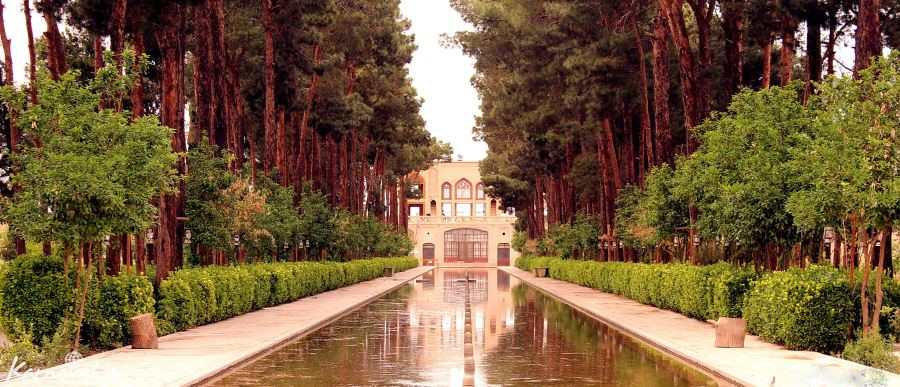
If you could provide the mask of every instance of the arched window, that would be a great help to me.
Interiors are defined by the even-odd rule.
[[[442,199],[452,199],[452,187],[450,183],[446,182],[442,184]]]
[[[466,179],[462,179],[456,183],[456,199],[472,199],[472,186],[470,182]]]
[[[476,184],[476,199],[484,199],[485,197],[484,188],[484,184],[480,182]]]

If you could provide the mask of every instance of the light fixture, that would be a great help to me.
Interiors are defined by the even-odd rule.
[[[830,244],[831,244],[835,236],[834,230],[832,226],[828,226],[824,228],[823,237],[825,243]]]

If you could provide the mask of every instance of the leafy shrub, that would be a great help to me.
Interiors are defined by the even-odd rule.
[[[154,312],[153,284],[147,276],[123,275],[117,276],[106,276],[100,284],[94,275],[86,306],[86,310],[82,330],[83,337],[94,342],[102,347],[116,347],[129,344],[131,339],[129,318],[142,314]]]
[[[724,263],[706,266],[698,266],[679,264],[645,264],[637,263],[584,261],[542,257],[524,257],[517,260],[516,266],[524,270],[539,266],[549,267],[551,277],[580,285],[623,296],[639,302],[679,312],[693,318],[704,319],[714,319],[720,316],[740,316],[739,302],[747,288],[746,285],[755,274],[745,270],[736,268]]]
[[[900,372],[900,360],[893,353],[892,345],[886,341],[878,333],[867,333],[862,335],[855,341],[847,343],[842,354],[845,359],[872,367],[878,368],[892,372]]]
[[[158,330],[160,334],[169,334],[195,326],[222,320],[271,306],[293,301],[297,299],[382,276],[385,267],[395,267],[398,272],[418,266],[418,260],[413,257],[397,258],[377,258],[344,262],[296,262],[264,263],[225,267],[217,266],[178,270],[160,285],[157,307]]]
[[[36,345],[30,332],[19,321],[17,330],[23,333],[13,340],[11,345],[6,347],[0,347],[0,363],[11,368],[15,360],[16,366],[25,363],[21,370],[30,369],[40,369],[54,366],[62,363],[66,355],[70,352],[75,330],[75,323],[65,318],[56,330],[53,336],[40,345]]]
[[[68,279],[64,276],[63,262],[58,256],[46,257],[38,251],[17,257],[0,278],[0,326],[13,341],[24,332],[17,328],[16,320],[21,321],[25,329],[30,332],[35,344],[40,344],[46,338],[52,337],[60,323],[65,312],[73,303],[73,296]]]
[[[726,317],[741,317],[744,297],[750,287],[751,282],[759,277],[759,273],[751,271],[743,271],[734,270],[723,272],[717,277],[713,286],[713,297],[714,303],[713,307],[716,315]]]
[[[768,273],[752,283],[745,297],[742,313],[747,322],[749,331],[771,341],[782,344],[791,349],[807,349],[826,352],[838,352],[844,347],[849,327],[854,317],[855,308],[850,296],[851,291],[846,274],[833,268],[816,266],[806,269],[793,269],[786,271]]]

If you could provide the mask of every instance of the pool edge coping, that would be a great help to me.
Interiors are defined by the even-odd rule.
[[[715,367],[658,341],[644,335],[619,323],[580,306],[556,293],[542,286],[535,280],[533,276],[530,278],[522,276],[515,271],[509,269],[514,267],[498,267],[498,269],[509,274],[546,294],[551,297],[573,308],[586,315],[614,328],[622,333],[635,339],[696,369],[701,372],[709,374],[726,382],[740,386],[754,386],[754,384],[745,381],[717,367]],[[529,273],[517,268],[516,269],[523,273]],[[595,291],[596,289],[587,288]]]
[[[324,317],[319,321],[300,330],[274,339],[262,348],[253,350],[237,359],[219,367],[212,371],[207,372],[202,375],[185,382],[178,382],[177,384],[183,386],[198,386],[211,381],[234,369],[238,368],[242,363],[260,358],[282,347],[289,342],[310,334],[352,313],[369,304],[379,298],[415,280],[423,275],[436,269],[436,266],[419,266],[416,268],[426,268],[428,269],[406,280],[400,281],[386,289],[380,292],[374,293],[369,297],[355,304],[349,306],[334,314]]]

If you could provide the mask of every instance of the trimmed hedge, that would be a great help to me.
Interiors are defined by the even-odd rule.
[[[769,273],[753,283],[750,290],[747,294],[743,314],[748,324],[748,330],[768,340],[782,344],[791,349],[808,349],[826,352],[837,352],[844,348],[851,324],[857,311],[852,300],[852,293],[846,273],[830,267],[812,267],[805,269],[794,269]]]
[[[118,276],[105,276],[101,285],[97,281],[97,276],[94,274],[85,309],[85,316],[82,329],[82,335],[88,341],[94,342],[101,347],[113,348],[131,344],[131,335],[129,319],[141,314],[154,312],[153,284],[148,276],[128,275],[122,274]]]
[[[46,338],[51,338],[61,323],[67,311],[74,311],[77,293],[75,287],[75,269],[70,270],[69,277],[65,277],[62,259],[55,254],[48,257],[39,252],[32,252],[16,258],[10,266],[0,274],[0,327],[14,339],[24,333],[16,330],[16,320],[21,321],[23,327],[30,330],[35,344],[40,344]],[[136,315],[154,311],[153,286],[147,276],[105,276],[101,285],[94,271],[86,302],[81,336],[84,342],[106,347],[113,347],[130,344],[131,337],[128,319]]]
[[[418,259],[413,257],[397,258],[379,258],[341,262],[297,262],[263,263],[234,266],[215,266],[178,270],[160,284],[156,315],[158,331],[162,336],[192,327],[222,320],[271,306],[293,301],[298,299],[382,276],[385,267],[395,267],[398,272],[418,267]]]
[[[18,256],[3,273],[0,282],[0,326],[13,340],[23,333],[16,330],[16,320],[20,320],[25,329],[30,329],[36,345],[46,338],[52,337],[60,323],[66,310],[73,303],[72,290],[64,274],[63,261],[57,256],[46,257],[38,251]]]
[[[714,319],[721,316],[742,317],[747,320],[749,331],[767,340],[784,345],[789,348],[827,352],[839,352],[845,346],[851,325],[857,329],[860,325],[860,303],[858,291],[861,274],[856,275],[857,286],[851,291],[847,271],[820,266],[759,274],[752,271],[735,268],[723,263],[706,266],[695,266],[680,264],[651,264],[563,260],[549,257],[521,257],[516,262],[516,266],[526,271],[534,267],[549,267],[551,277],[627,297],[639,302],[679,312],[693,318]],[[884,297],[881,324],[882,334],[889,336],[897,333],[890,321],[890,315],[900,304],[900,284],[885,276],[883,287]],[[874,284],[869,285],[870,304],[874,306]]]
[[[642,303],[676,311],[693,318],[704,319],[715,319],[721,316],[739,317],[743,296],[751,279],[757,277],[756,273],[722,263],[706,266],[697,266],[682,264],[654,264],[569,260],[545,257],[525,257],[517,259],[516,266],[526,271],[533,267],[549,267],[550,277],[580,285],[623,296]]]

